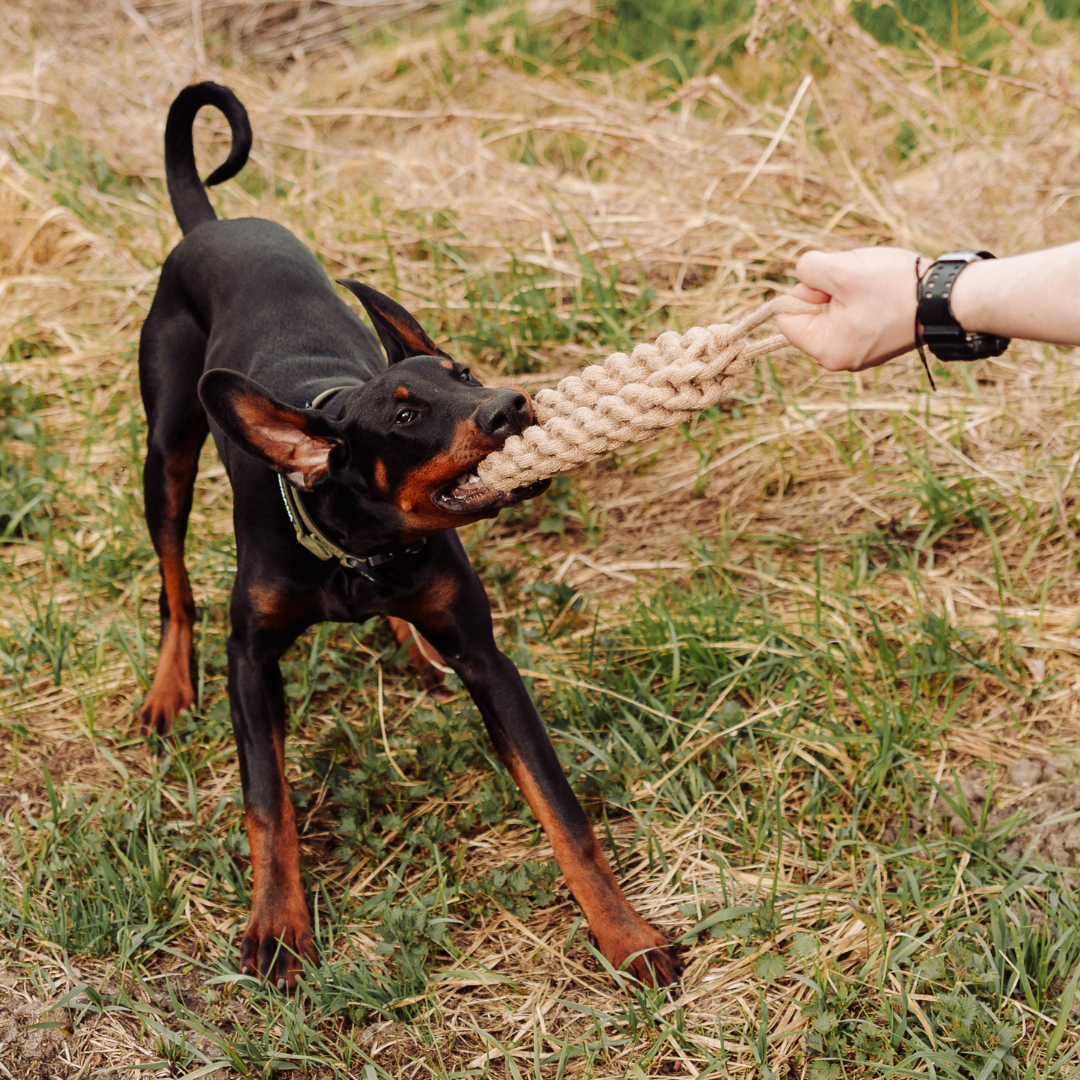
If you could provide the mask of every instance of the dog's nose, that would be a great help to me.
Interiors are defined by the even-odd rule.
[[[518,390],[500,389],[476,411],[475,418],[478,427],[487,435],[504,440],[510,436],[521,432],[532,423],[533,417],[531,403],[527,394]]]

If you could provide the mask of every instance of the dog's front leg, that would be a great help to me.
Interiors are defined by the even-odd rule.
[[[646,984],[670,985],[678,981],[683,968],[675,949],[667,945],[662,935],[634,910],[620,887],[585,814],[565,776],[549,737],[513,662],[495,647],[488,601],[479,581],[470,569],[456,581],[449,578],[430,589],[429,599],[415,604],[407,616],[436,647],[461,678],[480,711],[495,748],[546,833],[569,888],[587,918],[598,948],[616,969],[627,963],[630,972]]]
[[[234,606],[233,631],[228,643],[228,672],[231,713],[238,752],[252,867],[251,911],[241,948],[241,973],[269,978],[282,988],[292,987],[301,968],[300,958],[316,959],[310,915],[302,883],[295,815],[284,776],[285,700],[278,659],[285,647],[275,640],[271,645],[258,630],[252,631],[237,619]]]
[[[513,662],[496,650],[463,666],[460,673],[482,714],[497,751],[547,835],[570,890],[586,916],[597,947],[617,969],[629,961],[629,971],[646,984],[670,985],[678,981],[683,967],[675,951],[665,943],[664,937],[632,907],[619,885],[582,808],[567,781],[549,737]]]

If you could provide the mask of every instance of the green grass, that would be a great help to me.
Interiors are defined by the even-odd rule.
[[[640,862],[659,874],[669,863],[651,825],[710,807],[711,826],[699,854],[719,867],[720,893],[703,897],[675,874],[670,886],[687,924],[686,943],[710,941],[714,962],[749,957],[761,991],[794,974],[810,992],[798,998],[813,1077],[833,1077],[860,1061],[898,1075],[931,1063],[943,1076],[1072,1076],[1076,1046],[1054,1024],[1033,1035],[1030,1017],[1070,1009],[1080,960],[1080,912],[1063,873],[1003,853],[1004,833],[969,818],[966,836],[911,825],[930,789],[965,816],[964,797],[948,784],[930,784],[921,763],[947,729],[977,680],[1006,677],[942,624],[876,627],[870,663],[839,644],[823,647],[820,629],[770,615],[771,589],[747,598],[728,573],[704,569],[686,587],[670,584],[642,603],[608,634],[585,637],[573,672],[590,671],[602,694],[555,682],[545,710],[573,784],[601,818],[630,812],[637,831],[615,850],[621,872]],[[125,977],[113,994],[82,984],[62,996],[75,1028],[106,1009],[136,1017],[180,1076],[209,1062],[231,1061],[244,1077],[316,1063],[341,1076],[368,1061],[355,1036],[374,1017],[407,1022],[437,1076],[439,1009],[432,975],[469,966],[453,937],[503,907],[523,920],[564,893],[554,865],[533,859],[475,878],[452,853],[454,838],[527,816],[484,744],[471,706],[429,707],[396,741],[409,784],[396,786],[376,732],[334,717],[302,755],[296,802],[302,814],[315,790],[327,784],[339,809],[333,830],[343,862],[383,863],[385,887],[361,902],[312,881],[322,968],[309,970],[297,1004],[231,973],[236,934],[210,933],[199,956],[183,948],[186,902],[245,904],[246,850],[234,791],[204,804],[206,777],[230,752],[224,731],[191,731],[135,778],[116,759],[113,790],[58,792],[45,771],[46,811],[19,815],[8,868],[22,889],[2,893],[3,931],[12,947],[46,946],[66,956],[101,957]],[[697,1054],[662,996],[635,990],[555,1052],[536,1053],[535,1064],[598,1068],[605,1047],[632,1044],[641,1069],[672,1040]],[[314,693],[370,687],[374,659],[351,668],[323,630],[285,669],[294,716],[302,719]],[[167,983],[142,1001],[137,992],[155,955],[178,958],[206,986],[196,1008]],[[824,944],[834,929],[838,899],[865,922],[860,963],[839,965]],[[431,810],[470,769],[481,778],[457,813]],[[350,926],[365,927],[377,942],[372,955],[356,955],[345,933]],[[752,897],[727,879],[732,868],[763,867]],[[829,886],[851,864],[874,867],[861,885]],[[259,1024],[236,1025],[229,1008],[239,993]],[[769,1057],[767,1005],[755,1050],[763,1064]],[[881,835],[894,816],[907,819],[893,842]],[[836,777],[838,759],[858,780]]]

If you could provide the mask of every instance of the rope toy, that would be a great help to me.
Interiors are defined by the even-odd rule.
[[[751,369],[758,357],[790,345],[782,333],[756,340],[749,337],[754,330],[777,314],[810,314],[825,311],[828,305],[813,304],[783,295],[768,302],[736,324],[719,324],[693,328],[683,335],[671,331],[661,334],[654,344],[638,344],[630,355],[615,352],[600,365],[587,366],[580,374],[562,379],[555,389],[542,389],[533,398],[537,424],[508,439],[502,449],[488,456],[476,470],[482,482],[492,488],[506,492],[606,456],[612,450],[641,440],[656,432],[691,420],[694,416],[729,395],[732,379]]]

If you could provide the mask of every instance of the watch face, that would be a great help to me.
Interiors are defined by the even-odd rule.
[[[983,250],[976,251],[970,250],[960,250],[946,253],[939,256],[936,261],[961,262],[965,263],[996,258],[991,252]]]

